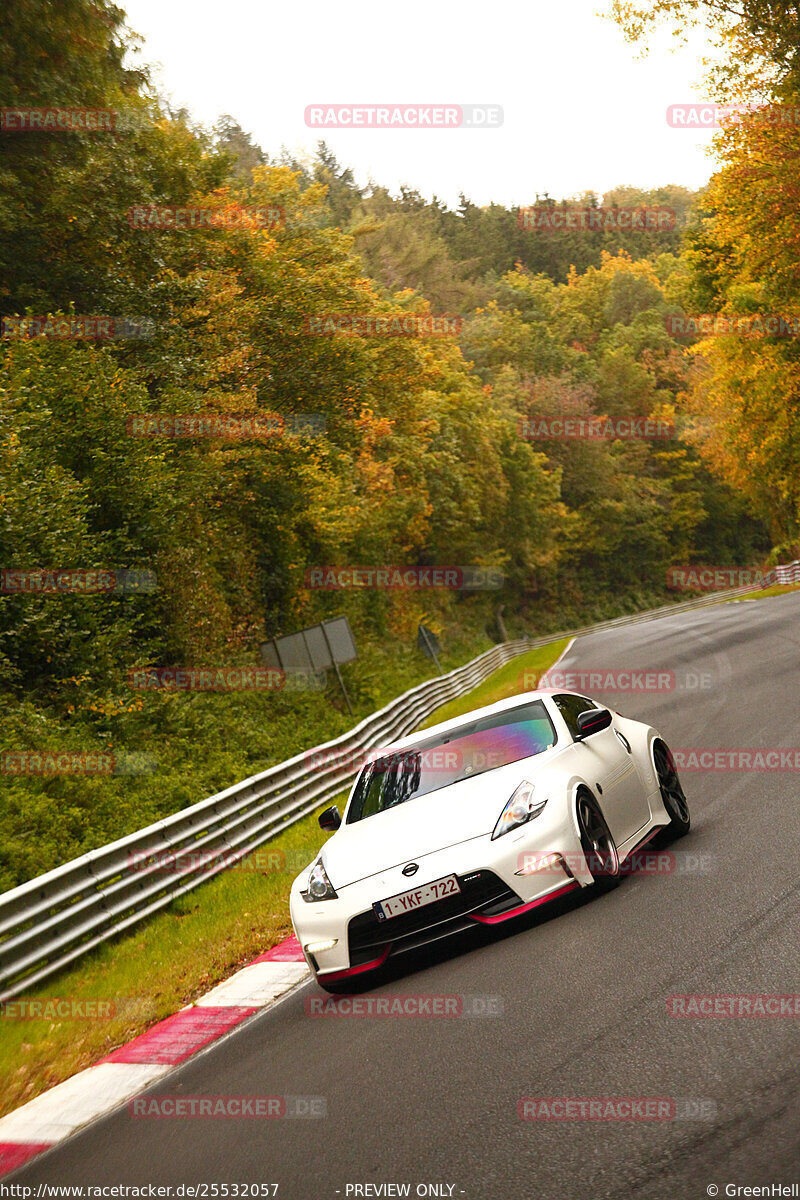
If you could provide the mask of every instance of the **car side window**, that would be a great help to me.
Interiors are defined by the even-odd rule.
[[[570,733],[574,740],[578,734],[577,718],[579,714],[588,710],[600,708],[598,704],[588,698],[566,694],[553,696],[553,700],[564,718]]]

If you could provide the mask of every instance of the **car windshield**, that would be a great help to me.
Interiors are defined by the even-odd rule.
[[[420,797],[457,782],[541,753],[556,742],[556,733],[542,701],[533,701],[507,711],[470,722],[398,752],[376,758],[364,767],[358,780],[347,817],[348,824],[394,807],[410,799]]]

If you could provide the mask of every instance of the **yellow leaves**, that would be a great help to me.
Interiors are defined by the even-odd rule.
[[[371,412],[362,411],[362,415],[355,422],[357,428],[364,434],[363,443],[365,447],[372,447],[381,439],[393,434],[395,422],[387,417],[375,418]]]
[[[394,491],[395,478],[392,466],[387,463],[381,463],[369,458],[366,454],[362,454],[357,461],[357,469],[366,488],[367,492],[376,492],[380,489],[384,496]]]

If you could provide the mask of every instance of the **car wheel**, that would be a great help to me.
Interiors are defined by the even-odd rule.
[[[595,887],[605,890],[615,887],[621,880],[619,856],[613,837],[596,800],[587,790],[582,790],[577,796],[577,816],[582,848],[589,870],[593,877]]]
[[[691,824],[688,803],[679,778],[672,754],[666,744],[659,739],[653,743],[653,760],[663,802],[670,817],[669,831],[675,838],[688,834]]]

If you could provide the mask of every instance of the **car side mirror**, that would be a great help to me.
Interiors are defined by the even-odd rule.
[[[341,825],[342,821],[341,815],[337,806],[333,805],[322,812],[318,819],[319,825],[323,830],[334,831],[338,829]]]
[[[582,740],[591,735],[609,727],[612,721],[612,713],[607,709],[592,709],[578,715],[577,719],[578,735],[577,740]]]

